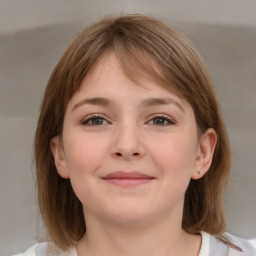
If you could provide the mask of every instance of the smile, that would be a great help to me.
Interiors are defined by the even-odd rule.
[[[143,184],[150,182],[155,179],[154,177],[144,174],[137,172],[132,172],[116,171],[118,172],[113,172],[103,177],[102,179],[109,183],[113,184],[118,186],[127,187],[135,186]]]

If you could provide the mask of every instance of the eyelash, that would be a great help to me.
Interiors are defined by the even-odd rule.
[[[81,121],[81,124],[87,126],[101,126],[107,124],[105,123],[109,123],[103,116],[95,114],[96,115],[91,115],[87,117]],[[152,117],[151,117],[149,121],[147,121],[147,123],[154,122],[154,120],[159,119],[164,123],[161,124],[151,123],[150,125],[160,126],[164,126],[175,125],[176,123],[174,120],[169,117],[165,115],[160,115],[156,114]],[[96,119],[101,119],[103,123],[95,124],[91,123]]]
[[[162,126],[175,125],[176,123],[174,120],[169,117],[165,115],[159,115],[157,114],[152,117],[151,118],[149,121],[150,122],[156,119],[160,119],[164,121],[165,122],[167,122],[167,125],[166,123],[164,124],[154,124],[154,123],[151,125]]]
[[[98,124],[88,123],[91,122],[95,119],[102,119],[104,123],[105,122],[109,123],[108,122],[104,117],[100,115],[91,115],[87,117],[81,121],[82,126],[83,125],[92,126],[98,126],[103,125],[106,123],[102,124]]]

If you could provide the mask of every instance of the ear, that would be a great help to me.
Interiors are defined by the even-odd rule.
[[[68,173],[66,161],[64,151],[62,142],[60,136],[55,136],[57,137],[52,138],[51,143],[51,149],[54,159],[56,168],[59,174],[62,178],[68,179],[69,177],[69,173]]]
[[[199,141],[196,156],[195,166],[192,174],[191,178],[196,180],[201,178],[206,174],[209,169],[211,165],[213,156],[217,141],[217,135],[214,129],[210,128],[201,136],[201,137]]]

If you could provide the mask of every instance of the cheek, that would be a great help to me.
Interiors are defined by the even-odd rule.
[[[159,189],[158,199],[159,203],[169,210],[175,205],[179,202],[183,202],[185,193],[189,184],[194,166],[195,155],[196,149],[195,142],[188,136],[183,134],[183,136],[174,136],[174,134],[154,145],[156,146],[151,148],[151,159],[153,159],[153,168],[158,170],[159,177],[158,177],[161,185],[161,189]]]
[[[152,150],[155,152],[151,154],[154,155],[154,161],[160,168],[161,173],[165,176],[171,176],[176,179],[182,178],[184,174],[185,176],[189,176],[193,170],[196,154],[196,140],[192,136],[188,136],[183,133],[182,136],[171,136],[163,140],[159,143]]]
[[[99,138],[94,138],[94,136],[73,136],[72,140],[67,140],[65,154],[66,157],[68,170],[71,175],[82,175],[88,173],[93,173],[97,170],[98,166],[105,154],[106,147]]]
[[[66,139],[66,148],[65,153],[66,157],[66,161],[70,179],[73,189],[76,195],[82,203],[83,205],[87,205],[88,201],[88,198],[94,198],[95,194],[97,194],[97,191],[95,191],[97,178],[97,171],[100,167],[100,163],[103,161],[105,149],[103,144],[98,144],[99,141],[95,138],[90,138],[79,136],[75,136],[70,140]]]

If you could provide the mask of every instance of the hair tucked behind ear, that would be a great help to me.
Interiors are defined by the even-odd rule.
[[[185,196],[183,220],[183,228],[190,233],[196,233],[202,230],[214,234],[221,234],[225,229],[225,219],[222,201],[222,194],[228,182],[231,162],[229,141],[219,108],[213,84],[207,69],[204,63],[188,40],[179,32],[170,26],[150,17],[141,15],[127,15],[119,17],[103,19],[91,25],[78,35],[66,51],[55,68],[48,82],[42,104],[35,137],[35,160],[36,164],[39,206],[49,239],[55,243],[59,248],[65,249],[75,244],[82,237],[86,230],[86,225],[83,214],[82,205],[75,195],[69,180],[65,180],[58,175],[50,148],[51,139],[56,136],[61,135],[65,111],[69,101],[80,86],[82,81],[100,56],[108,50],[114,51],[123,70],[129,78],[136,82],[140,80],[141,76],[147,76],[161,86],[168,88],[179,96],[185,99],[193,108],[198,128],[198,135],[202,134],[210,127],[216,130],[218,139],[211,167],[205,176],[198,180],[191,180]]]

